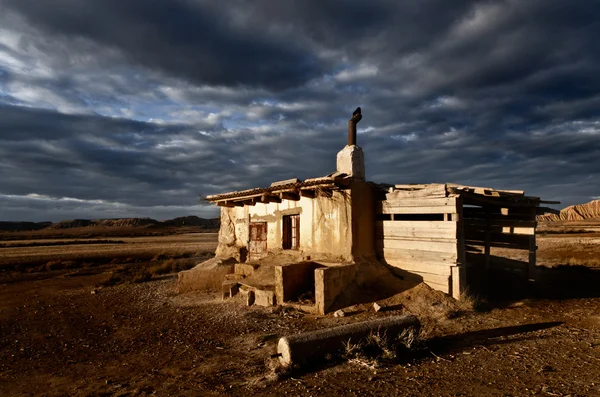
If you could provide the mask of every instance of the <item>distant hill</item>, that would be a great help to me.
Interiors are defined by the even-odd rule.
[[[206,229],[218,229],[220,224],[220,218],[205,219],[195,216],[186,216],[164,221],[163,222],[150,218],[130,218],[108,219],[95,219],[97,220],[83,219],[65,220],[53,223],[51,222],[12,222],[0,221],[0,230],[5,231],[26,231],[46,229],[64,229],[88,227],[182,227],[189,226],[200,227]]]
[[[40,230],[46,228],[52,224],[52,222],[20,222],[0,221],[0,230],[9,231],[25,231]]]
[[[73,220],[65,220],[54,223],[48,226],[48,228],[53,229],[60,229],[75,228],[82,227],[95,226],[96,222],[92,220],[84,219],[75,219]]]
[[[163,221],[162,224],[170,226],[200,226],[208,228],[218,228],[220,224],[220,218],[205,219],[195,216],[186,216],[184,217],[180,217],[169,220]]]
[[[541,215],[537,217],[537,221],[543,221],[547,222],[556,221],[570,221],[593,220],[600,220],[600,200],[594,200],[584,204],[572,205],[561,210],[559,214],[551,214]]]
[[[105,226],[113,227],[136,226],[142,226],[157,225],[161,224],[161,222],[151,218],[123,218],[121,219],[115,219],[101,220],[97,221],[100,225]]]

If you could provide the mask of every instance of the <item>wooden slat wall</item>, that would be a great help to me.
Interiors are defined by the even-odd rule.
[[[379,256],[391,266],[397,268],[399,273],[407,278],[421,279],[433,288],[446,293],[451,293],[451,281],[452,267],[457,265],[459,251],[457,238],[459,222],[457,197],[429,198],[392,198],[376,203],[376,214],[423,214],[425,219],[430,214],[453,214],[442,218],[451,220],[385,220],[376,222],[376,246]]]
[[[484,266],[488,271],[492,268],[515,271],[525,274],[529,279],[533,280],[535,276],[536,254],[536,243],[535,232],[537,224],[536,219],[537,207],[529,207],[503,208],[491,206],[484,207],[463,207],[463,216],[465,240],[466,246],[472,248],[466,261],[469,266]],[[491,255],[491,247],[497,247],[524,250],[528,250],[529,257],[527,261],[517,261]],[[483,256],[476,255],[477,247],[483,247]]]
[[[378,238],[386,237],[391,238],[456,238],[456,222],[438,221],[376,221],[376,229],[379,233]]]
[[[463,220],[466,244],[471,245],[486,246],[486,241],[489,247],[496,247],[518,249],[526,250],[530,248],[530,236],[535,235],[535,229],[537,224],[535,220],[535,216],[531,209],[517,208],[495,208],[465,207],[463,210]]]
[[[446,198],[437,198],[433,199],[419,198],[412,198],[393,200],[389,200],[381,201],[376,203],[376,214],[434,214],[457,213],[456,201],[456,197],[448,197]]]

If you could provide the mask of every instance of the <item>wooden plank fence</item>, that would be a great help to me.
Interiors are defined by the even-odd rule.
[[[446,197],[419,197],[411,192],[403,192],[393,195],[389,195],[387,200],[376,202],[376,215],[391,215],[385,220],[376,221],[376,248],[379,256],[389,265],[396,269],[399,274],[409,279],[421,280],[433,288],[457,297],[461,291],[460,282],[452,283],[453,268],[460,266],[461,247],[459,245],[460,209],[458,196]],[[439,220],[431,220],[431,215],[440,215]],[[411,216],[409,220],[404,220],[407,214]],[[458,278],[459,273],[454,271]]]

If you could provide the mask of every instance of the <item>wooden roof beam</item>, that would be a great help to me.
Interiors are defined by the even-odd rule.
[[[256,203],[260,202],[260,198],[256,197],[252,197],[254,198],[247,199],[243,201],[242,200],[243,205],[252,206],[256,205]]]
[[[300,194],[296,192],[282,192],[278,194],[280,195],[279,196],[283,201],[283,199],[287,200],[298,201],[300,200]]]
[[[267,203],[281,203],[282,200],[281,199],[278,195],[274,195],[269,193],[263,193],[261,197],[261,202],[266,204]]]
[[[300,190],[300,196],[303,197],[311,198],[315,198],[315,192],[314,190],[302,189],[304,190]]]

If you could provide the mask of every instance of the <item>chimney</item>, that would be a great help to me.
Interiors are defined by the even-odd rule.
[[[356,145],[357,135],[357,131],[356,126],[358,122],[362,119],[361,109],[359,106],[353,113],[352,117],[351,118],[348,123],[348,146]]]
[[[361,109],[359,106],[354,112],[348,123],[348,143],[337,155],[337,170],[338,172],[347,174],[356,179],[365,180],[364,154],[363,153],[362,148],[356,145],[357,137],[357,132],[356,125],[362,118]]]

